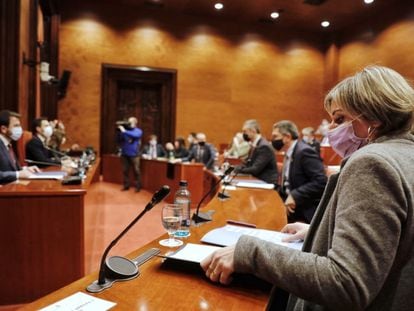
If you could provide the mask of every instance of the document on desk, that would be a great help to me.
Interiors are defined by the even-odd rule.
[[[162,257],[166,258],[186,261],[195,263],[199,263],[205,258],[216,250],[221,249],[221,247],[207,245],[188,243],[182,247],[178,250],[171,254],[167,254],[162,256]]]
[[[116,303],[101,299],[81,292],[78,292],[74,294],[57,302],[42,309],[39,311],[80,311],[78,310],[87,311],[104,310],[108,310],[116,305]]]
[[[283,238],[290,234],[283,233],[276,231],[238,226],[230,225],[226,225],[226,226],[214,229],[205,234],[201,239],[201,242],[217,245],[223,246],[227,246],[235,244],[242,235],[247,235],[251,236],[280,245],[295,249],[300,250],[302,249],[303,241],[297,241],[288,243],[286,242],[282,242]]]
[[[45,171],[43,172],[38,172],[33,174],[28,178],[31,179],[50,179],[61,180],[68,174],[64,171]]]
[[[274,184],[264,183],[259,183],[256,181],[240,181],[236,183],[236,187],[242,187],[260,189],[267,189],[269,190],[274,189],[275,185]]]

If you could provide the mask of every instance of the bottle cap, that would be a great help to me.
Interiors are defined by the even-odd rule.
[[[188,182],[186,180],[182,180],[179,182],[179,186],[188,186]]]

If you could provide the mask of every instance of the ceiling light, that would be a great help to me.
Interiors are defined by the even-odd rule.
[[[325,27],[329,27],[330,23],[329,21],[322,21],[321,24],[321,26],[327,28]]]
[[[221,3],[217,3],[214,5],[215,9],[219,10],[223,9],[224,5]]]
[[[277,19],[278,18],[280,14],[277,12],[272,12],[270,15],[271,18],[273,19]]]
[[[367,4],[370,4],[374,2],[374,0],[365,0],[363,1]]]

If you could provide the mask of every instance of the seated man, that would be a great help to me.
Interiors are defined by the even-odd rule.
[[[274,124],[272,134],[272,144],[275,149],[279,151],[281,150],[285,151],[285,157],[282,172],[282,180],[279,192],[284,201],[289,222],[300,221],[310,223],[324,191],[327,180],[324,169],[323,163],[318,153],[311,146],[299,139],[298,130],[295,124],[290,121],[281,121]]]
[[[236,167],[235,171],[239,173],[249,174],[268,183],[277,184],[278,176],[277,167],[273,148],[267,140],[260,135],[260,126],[256,120],[247,120],[243,126],[243,138],[250,143],[251,146],[247,160],[241,165]]]
[[[33,136],[31,140],[26,144],[26,159],[33,161],[33,163],[38,165],[40,167],[44,167],[60,164],[60,159],[53,157],[53,153],[47,145],[48,141],[53,134],[53,130],[46,118],[35,118],[32,123],[32,130]]]
[[[316,139],[314,135],[315,133],[314,129],[311,127],[307,127],[302,129],[302,140],[306,143],[313,147],[318,154],[320,154],[320,142]]]
[[[149,142],[143,147],[142,156],[145,159],[154,159],[162,157],[167,157],[167,153],[162,145],[157,142],[157,136],[153,134],[149,136]]]
[[[38,172],[40,170],[35,166],[21,168],[14,152],[12,142],[19,140],[23,132],[19,119],[20,115],[14,112],[4,110],[0,112],[0,184],[11,182],[20,179],[29,178],[34,172]]]
[[[193,145],[186,160],[204,164],[206,168],[210,170],[213,169],[216,155],[216,151],[214,147],[210,144],[206,142],[206,135],[203,133],[197,133],[196,136],[197,143]]]

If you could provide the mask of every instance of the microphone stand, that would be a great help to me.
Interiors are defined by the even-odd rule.
[[[227,199],[231,197],[230,195],[225,193],[225,189],[227,185],[231,185],[231,184],[234,179],[238,174],[238,170],[231,178],[230,180],[226,182],[225,180],[223,183],[223,187],[222,192],[219,192],[218,194],[218,198],[223,200]]]
[[[156,192],[151,200],[145,207],[143,211],[120,233],[110,244],[105,250],[101,259],[98,280],[89,285],[86,290],[94,293],[99,292],[111,286],[113,282],[113,279],[106,279],[107,276],[112,274],[116,275],[118,279],[122,279],[126,280],[134,278],[138,275],[138,270],[133,262],[126,258],[117,256],[115,257],[117,262],[114,268],[108,265],[108,260],[106,263],[106,258],[109,252],[124,235],[129,231],[132,226],[136,224],[139,219],[147,212],[149,211],[169,194],[170,188],[165,184],[158,192]],[[136,267],[131,271],[130,267],[127,266],[132,264]],[[112,257],[108,259],[115,258]],[[128,270],[128,272],[124,272]]]
[[[56,163],[52,162],[48,162],[36,161],[28,159],[25,159],[24,162],[32,164],[37,164],[47,166],[59,166],[60,168],[61,164]]]
[[[219,179],[201,199],[197,206],[196,210],[197,211],[193,214],[192,219],[196,225],[197,224],[201,222],[211,221],[212,219],[210,215],[206,213],[201,213],[199,210],[202,203],[211,193],[224,178],[231,173],[234,169],[234,167],[230,166],[223,174]]]

